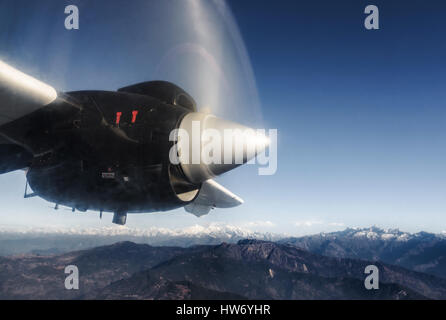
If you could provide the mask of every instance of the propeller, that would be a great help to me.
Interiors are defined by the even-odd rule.
[[[198,112],[190,114],[183,119],[180,125],[181,132],[177,135],[179,158],[182,171],[191,183],[198,184],[223,174],[247,162],[266,149],[269,143],[267,138],[249,127],[263,127],[262,115],[254,75],[248,53],[236,22],[230,9],[224,1],[193,0],[174,3],[176,19],[183,28],[175,34],[167,34],[172,43],[163,54],[156,68],[155,78],[165,79],[179,85],[193,97],[198,107]],[[219,153],[211,158],[217,163],[208,163],[201,153],[199,164],[194,163],[192,156],[197,154],[197,149],[204,150],[212,137],[202,138],[194,142],[193,124],[199,124],[200,137],[206,131],[221,135]],[[232,137],[225,137],[224,130],[232,130]],[[185,186],[184,191],[192,188]],[[200,147],[194,149],[194,145]],[[180,136],[185,133],[185,137]]]

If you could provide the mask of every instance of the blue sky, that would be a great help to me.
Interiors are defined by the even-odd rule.
[[[446,229],[446,115],[445,64],[446,50],[444,16],[445,5],[438,1],[299,1],[276,1],[232,0],[228,2],[239,29],[208,1],[195,6],[175,1],[134,1],[128,6],[125,1],[42,1],[36,2],[2,0],[0,4],[0,58],[62,90],[93,89],[114,89],[132,83],[159,78],[177,82],[193,94],[201,105],[210,104],[219,113],[239,122],[278,129],[278,172],[272,176],[258,176],[256,167],[240,168],[217,180],[246,201],[243,206],[229,210],[214,210],[210,216],[198,219],[181,210],[153,215],[129,216],[129,227],[164,227],[179,228],[196,224],[224,223],[265,231],[301,234],[340,229],[350,226],[398,227],[404,230],[441,232]],[[75,214],[65,210],[53,211],[40,199],[22,199],[25,181],[23,171],[0,176],[1,224],[73,227],[110,226],[111,216],[106,215],[101,222],[95,213]],[[63,27],[65,4],[78,4],[80,9],[80,31],[66,31]],[[380,10],[380,31],[364,29],[364,7],[374,3]],[[204,58],[184,43],[198,43],[216,59]],[[214,61],[221,67],[222,76],[214,80]],[[224,81],[230,84],[230,89],[219,88]],[[207,91],[201,88],[211,83]]]

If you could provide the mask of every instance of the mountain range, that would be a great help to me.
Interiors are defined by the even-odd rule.
[[[343,258],[334,258],[315,254],[301,249],[289,244],[255,240],[242,240],[235,244],[223,243],[218,245],[193,246],[188,248],[172,247],[157,247],[129,242],[122,242],[112,245],[58,255],[44,256],[0,257],[0,299],[406,299],[446,299],[446,280],[433,276],[378,262],[374,263],[380,269],[380,286],[378,290],[366,290],[364,286],[364,268],[372,262]],[[79,268],[80,290],[66,290],[64,286],[65,275],[64,268],[68,265],[75,265]]]
[[[23,254],[31,254],[42,255],[57,254],[86,249],[112,244],[117,242],[128,241],[155,246],[168,246],[187,247],[195,245],[216,245],[224,242],[233,243],[246,238],[270,241],[275,241],[284,237],[276,234],[255,232],[236,226],[215,223],[207,226],[196,225],[182,229],[153,228],[145,229],[139,229],[124,227],[110,227],[81,229],[53,228],[26,228],[0,228],[0,256],[11,256]]]
[[[382,229],[375,227],[362,229],[356,228],[350,228],[343,231],[330,233],[323,233],[316,235],[281,239],[280,242],[290,244],[316,254],[332,257],[358,259],[362,260],[377,261],[399,266],[412,270],[430,274],[440,277],[446,278],[446,235],[423,232],[412,234],[395,229]]]
[[[0,230],[0,299],[446,299],[446,235],[421,232],[413,234],[394,229],[366,228],[350,228],[343,231],[299,237],[287,237],[278,235],[257,233],[237,227],[221,225],[206,227],[197,226],[181,230],[158,229],[140,230],[125,228],[109,228],[78,230]],[[364,290],[364,267],[372,263],[380,269],[380,290]],[[64,268],[68,265],[77,265],[80,271],[81,290],[66,290],[64,286]]]
[[[233,243],[245,239],[254,239],[266,241],[278,241],[283,244],[290,244],[316,254],[330,257],[347,258],[372,261],[379,261],[412,270],[431,274],[439,277],[446,278],[446,234],[436,234],[421,232],[412,234],[395,229],[381,229],[376,227],[366,228],[349,228],[343,231],[299,237],[291,237],[278,234],[254,232],[240,227],[220,224],[212,224],[206,227],[198,225],[183,229],[176,230],[161,228],[154,228],[142,230],[123,227],[117,228],[63,229],[0,229],[0,256],[13,256],[25,254],[44,255],[60,254],[73,251],[88,249],[124,241],[128,241],[155,246],[163,246],[188,247],[198,245],[217,245],[224,242]]]

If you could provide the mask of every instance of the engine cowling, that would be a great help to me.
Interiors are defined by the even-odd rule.
[[[150,96],[159,100],[165,103],[173,105],[180,106],[189,110],[193,112],[197,111],[196,103],[194,99],[184,90],[178,86],[172,83],[165,81],[150,81],[132,85],[119,89],[118,92],[123,92],[132,93]]]

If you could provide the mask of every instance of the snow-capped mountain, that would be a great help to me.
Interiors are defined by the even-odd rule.
[[[147,229],[142,229],[130,228],[125,226],[96,228],[83,228],[85,229],[66,228],[0,228],[0,235],[11,234],[23,237],[31,237],[49,235],[66,235],[89,236],[127,236],[145,238],[183,237],[190,238],[214,238],[224,240],[238,240],[247,238],[267,240],[279,239],[281,236],[270,233],[262,233],[253,231],[240,227],[231,225],[214,223],[207,226],[197,225],[179,229],[158,228],[154,227]]]
[[[372,227],[368,229],[347,229],[344,234],[353,237],[360,238],[365,237],[372,240],[388,240],[405,241],[409,240],[412,236],[410,233],[402,232],[398,229],[386,229],[386,230],[375,227]]]
[[[442,233],[438,234],[429,233],[425,232],[411,233],[401,231],[398,229],[385,229],[374,226],[369,228],[348,228],[343,231],[336,232],[330,233],[321,233],[320,235],[327,238],[334,238],[338,237],[349,238],[355,239],[354,238],[362,239],[360,238],[366,238],[370,240],[397,241],[408,241],[414,239],[433,239],[431,238],[446,239],[446,233],[444,230]]]
[[[294,238],[290,238],[282,239],[281,242],[289,243],[314,253],[333,257],[380,261],[401,266],[417,271],[429,273],[446,278],[446,233],[436,234],[421,232],[412,234],[395,229],[383,229],[375,227],[369,228],[349,228],[343,231],[330,233],[323,233],[316,235]]]
[[[395,229],[381,229],[376,227],[366,228],[349,228],[343,231],[313,235],[296,238],[286,238],[282,235],[256,232],[241,227],[217,223],[206,226],[197,225],[182,229],[153,228],[147,229],[137,229],[125,227],[113,227],[78,229],[68,229],[50,228],[40,229],[30,228],[26,229],[0,228],[0,256],[23,254],[54,254],[112,244],[121,241],[129,241],[156,246],[165,246],[188,247],[195,245],[216,245],[223,242],[234,243],[244,239],[254,239],[268,241],[278,241],[282,243],[287,243],[317,254],[339,258],[348,258],[377,261],[401,266],[413,270],[428,273],[446,278],[446,233],[436,234],[421,232],[412,234]]]
[[[0,228],[0,256],[31,253],[40,254],[60,253],[75,250],[90,248],[102,245],[106,245],[121,241],[130,241],[158,246],[171,246],[188,247],[194,245],[215,245],[223,242],[234,243],[243,239],[255,239],[269,241],[280,240],[281,236],[276,234],[255,232],[248,229],[230,225],[214,223],[207,226],[197,225],[182,229],[153,228],[147,229],[139,229],[124,227],[112,227],[79,229],[75,228]]]

